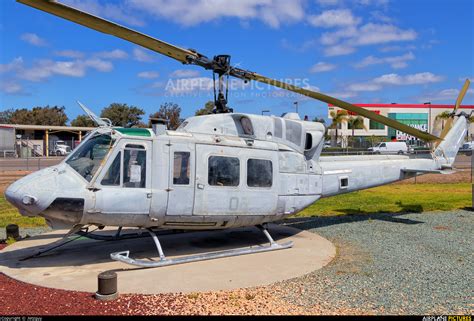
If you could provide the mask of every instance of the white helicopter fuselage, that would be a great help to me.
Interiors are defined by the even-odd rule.
[[[7,200],[17,207],[24,216],[43,216],[52,228],[62,228],[83,225],[178,229],[219,229],[244,226],[253,226],[277,220],[295,214],[321,198],[390,183],[428,172],[441,172],[451,166],[467,129],[467,120],[462,116],[430,159],[417,159],[402,155],[320,157],[324,141],[325,127],[321,124],[302,120],[290,113],[285,118],[240,114],[219,114],[188,118],[177,131],[142,129],[100,128],[89,134],[79,147],[60,164],[31,174],[12,184],[5,193]]]

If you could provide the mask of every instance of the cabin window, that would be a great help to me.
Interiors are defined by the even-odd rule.
[[[274,131],[275,137],[282,138],[282,123],[280,119],[278,118],[274,118]]]
[[[146,184],[146,152],[143,146],[139,145],[127,145],[124,150],[123,163],[123,187],[132,188],[144,188]]]
[[[208,181],[209,185],[214,186],[238,186],[240,182],[240,162],[238,158],[233,157],[211,156],[208,161]]]
[[[340,189],[347,189],[349,184],[349,179],[346,175],[345,177],[341,177],[339,178],[340,182]]]
[[[174,155],[173,178],[173,184],[178,185],[188,185],[190,182],[190,152],[175,152]]]
[[[121,152],[119,152],[110,166],[103,178],[101,182],[101,185],[106,186],[120,186],[120,172],[121,156]]]
[[[246,135],[254,135],[253,127],[251,122],[249,118],[245,117],[242,117],[240,120],[241,125],[244,133]]]
[[[271,160],[251,159],[247,160],[247,185],[250,187],[271,187],[273,178],[273,168]]]
[[[306,139],[305,146],[305,150],[309,150],[311,149],[313,145],[312,138],[312,134],[310,133],[306,133]]]
[[[286,128],[286,140],[287,140],[296,145],[301,145],[302,127],[303,126],[299,123],[294,121],[289,120],[285,120]]]

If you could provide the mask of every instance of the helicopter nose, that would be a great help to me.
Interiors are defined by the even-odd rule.
[[[32,205],[36,204],[38,202],[38,198],[32,195],[19,193],[20,192],[15,192],[14,186],[10,186],[5,192],[5,198],[13,205],[17,207],[20,207]]]
[[[50,203],[52,195],[52,189],[55,185],[55,179],[54,175],[41,175],[45,173],[33,173],[22,178],[13,183],[6,189],[5,194],[6,200],[19,209],[20,213],[25,216],[36,216]]]

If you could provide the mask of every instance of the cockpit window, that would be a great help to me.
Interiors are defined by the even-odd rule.
[[[100,134],[90,138],[78,147],[78,148],[66,162],[70,166],[83,177],[90,182],[100,166],[102,161],[112,146],[115,140],[108,134]]]

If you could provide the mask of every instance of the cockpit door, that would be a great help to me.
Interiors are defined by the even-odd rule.
[[[121,140],[112,152],[101,172],[98,176],[94,185],[95,191],[95,207],[90,212],[106,214],[149,214],[152,195],[151,190],[151,172],[152,168],[151,163],[152,156],[151,141],[135,140]]]

